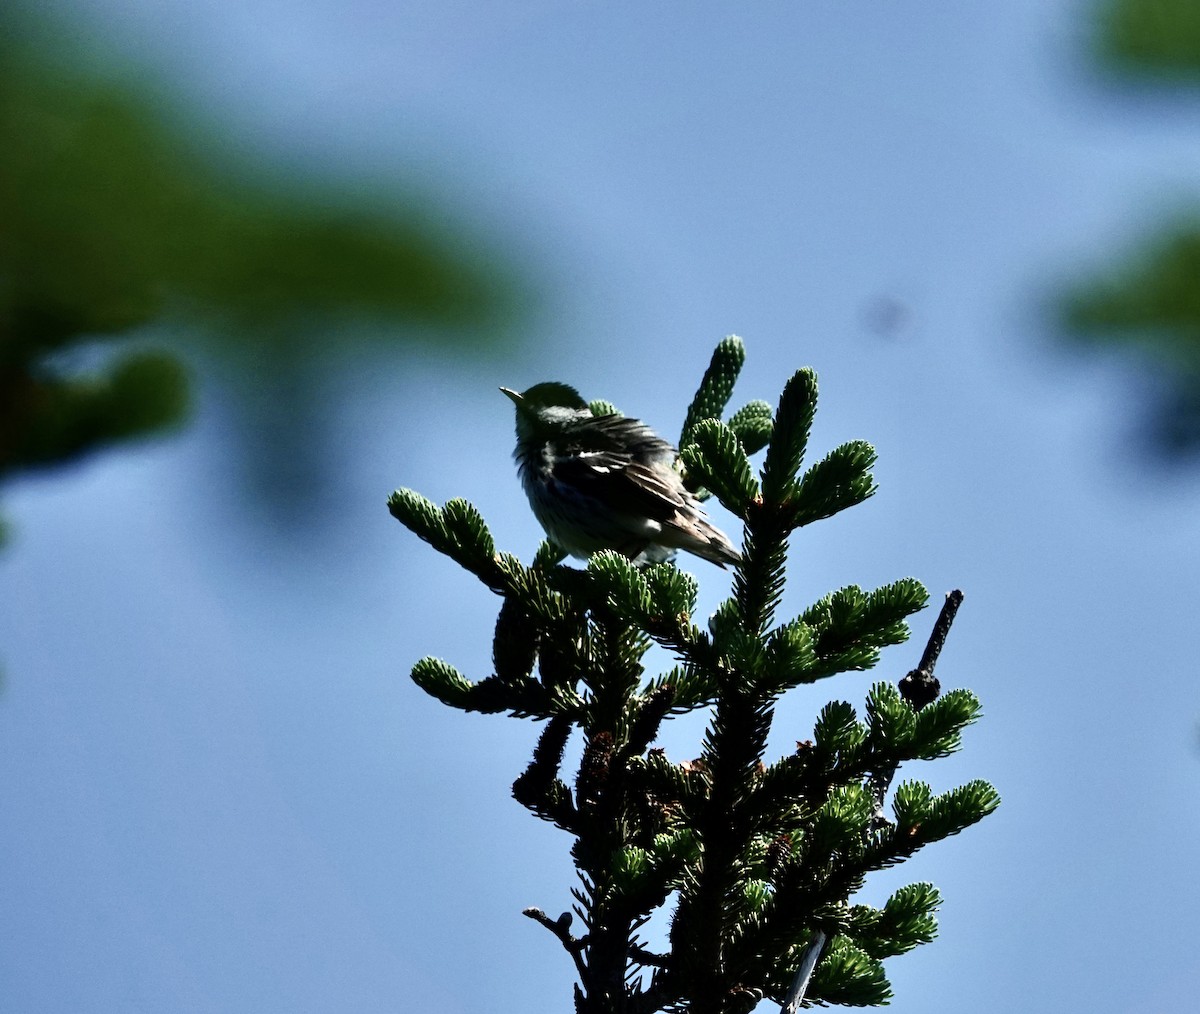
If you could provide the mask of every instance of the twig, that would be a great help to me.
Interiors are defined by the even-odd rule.
[[[901,679],[898,686],[902,698],[917,711],[935,700],[940,692],[940,684],[934,675],[934,670],[963,597],[963,593],[956,588],[947,595],[924,650],[918,667]],[[873,825],[877,828],[888,823],[884,814],[884,801],[897,769],[897,764],[870,774],[868,780],[874,806]]]
[[[818,929],[803,954],[781,1010],[781,1014],[796,1014],[804,999],[813,972],[828,938],[824,931]]]
[[[565,912],[555,920],[550,919],[541,909],[531,907],[523,910],[523,914],[537,922],[554,934],[571,956],[582,977],[586,971],[586,966],[582,956],[587,940],[586,936],[581,938],[573,936],[569,931],[573,919],[569,912]]]
[[[937,680],[932,675],[958,609],[963,599],[963,593],[956,589],[948,594],[930,636],[917,669],[911,671],[900,681],[899,688],[903,697],[918,710],[935,699],[940,690]]]
[[[670,956],[652,952],[637,944],[631,944],[629,951],[629,957],[638,964],[647,967],[664,968],[670,964]]]

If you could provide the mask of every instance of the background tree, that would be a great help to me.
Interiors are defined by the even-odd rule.
[[[476,350],[507,336],[524,288],[482,235],[466,229],[434,194],[393,192],[335,181],[299,181],[260,158],[241,156],[226,127],[155,98],[157,84],[116,66],[99,49],[67,44],[68,29],[6,9],[0,16],[0,340],[0,478],[25,469],[61,464],[116,442],[160,433],[180,423],[188,409],[188,360],[201,356],[225,363],[240,457],[252,460],[240,473],[267,495],[287,479],[288,497],[264,496],[279,520],[307,519],[325,481],[324,431],[333,406],[325,379],[338,362],[380,348],[394,351],[417,342]]]
[[[1200,215],[1195,206],[1179,210],[1148,233],[1138,246],[1094,277],[1076,285],[1063,302],[1064,326],[1079,341],[1097,349],[1112,347],[1125,348],[1148,377],[1141,391],[1145,405],[1142,429],[1147,444],[1169,459],[1192,458],[1200,449]],[[1105,0],[1099,9],[1094,47],[1102,67],[1119,85],[1195,95],[1200,85],[1200,6],[1189,0]]]

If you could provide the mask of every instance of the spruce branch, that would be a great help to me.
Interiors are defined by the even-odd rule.
[[[759,489],[741,441],[733,429],[716,419],[703,419],[693,427],[690,444],[682,450],[682,459],[690,480],[713,494],[735,516],[743,517],[749,505],[759,497]]]
[[[745,349],[742,341],[737,335],[729,335],[718,343],[695,396],[687,411],[678,446],[683,450],[692,442],[695,429],[703,420],[718,419],[728,403],[735,383],[745,359]]]
[[[804,457],[817,404],[817,383],[815,373],[809,369],[802,369],[794,374],[785,387],[780,399],[775,418],[773,434],[762,470],[762,485],[764,500],[772,504],[783,504],[794,491],[796,476]]]
[[[770,404],[761,400],[755,400],[742,407],[728,421],[728,427],[737,437],[746,455],[752,455],[761,450],[769,443],[773,433],[774,425],[773,413]]]
[[[568,832],[576,832],[578,813],[570,797],[570,789],[558,777],[566,744],[573,728],[571,720],[563,715],[557,715],[550,719],[539,739],[529,766],[512,784],[512,794],[515,799],[543,819],[550,821]]]

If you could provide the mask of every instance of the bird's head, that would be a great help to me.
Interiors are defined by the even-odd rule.
[[[575,389],[566,384],[555,382],[543,382],[535,385],[520,393],[502,386],[501,391],[513,401],[516,407],[516,428],[519,441],[540,440],[552,438],[579,421],[592,418],[592,414],[587,404]]]

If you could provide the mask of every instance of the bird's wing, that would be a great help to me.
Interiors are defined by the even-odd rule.
[[[587,420],[572,430],[568,444],[559,446],[552,472],[554,479],[599,502],[615,513],[667,523],[684,504],[685,493],[668,468],[675,455],[673,447],[638,420],[609,414]]]
[[[605,416],[585,421],[573,435],[572,446],[564,449],[552,469],[553,478],[570,486],[581,495],[602,503],[613,516],[622,515],[631,523],[630,533],[643,538],[648,535],[638,522],[648,520],[663,526],[650,541],[677,548],[682,548],[722,565],[740,559],[727,537],[708,521],[698,500],[687,490],[671,466],[677,451],[638,420],[617,416]]]
[[[647,518],[660,522],[670,522],[687,504],[686,493],[677,481],[672,481],[672,473],[632,461],[630,455],[606,451],[588,451],[558,459],[552,470],[553,478],[578,492],[583,496],[599,502],[616,514]]]
[[[571,449],[577,453],[592,452],[609,452],[626,455],[630,461],[649,463],[669,464],[676,455],[675,448],[639,420],[616,415],[594,417],[584,421],[573,431],[573,440],[578,443]]]

